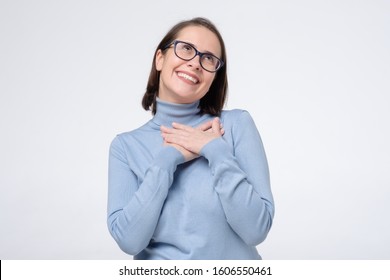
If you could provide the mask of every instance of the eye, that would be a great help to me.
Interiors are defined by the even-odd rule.
[[[208,63],[213,64],[216,62],[216,58],[212,55],[208,54],[206,54],[203,56],[203,60]]]
[[[194,48],[190,45],[185,43],[181,43],[180,48],[182,50],[187,52],[191,52],[193,49]]]

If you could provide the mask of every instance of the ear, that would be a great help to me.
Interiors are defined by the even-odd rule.
[[[161,71],[162,69],[162,67],[164,63],[164,59],[165,57],[161,50],[159,49],[156,53],[155,66],[157,71]]]

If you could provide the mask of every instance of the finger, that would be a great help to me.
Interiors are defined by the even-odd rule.
[[[161,124],[160,129],[161,131],[165,133],[170,133],[171,131],[171,129],[162,125]]]
[[[160,131],[162,136],[164,137],[164,136],[177,134],[177,131],[174,130],[170,128],[164,127],[165,128],[161,128]]]
[[[214,133],[218,133],[220,136],[221,132],[221,126],[219,118],[217,117],[218,118],[214,118],[212,124],[212,130]]]
[[[206,131],[212,127],[212,120],[208,121],[198,126],[197,129],[204,131]]]
[[[160,126],[160,129],[161,133],[170,134],[187,135],[188,135],[188,132],[185,130],[178,129],[174,128],[169,128],[164,126]]]
[[[171,134],[163,133],[161,135],[164,141],[164,142],[169,143],[173,142],[171,141],[176,137]]]
[[[213,132],[213,130],[214,129],[210,128],[206,130],[204,131],[206,132]],[[221,134],[223,130],[224,131],[225,131],[222,125],[220,127]]]
[[[179,143],[181,144],[188,140],[189,134],[188,136],[188,132],[184,131],[173,131],[172,133],[170,132],[161,132],[161,137],[162,135],[163,140],[172,143]]]
[[[198,126],[197,129],[207,132],[212,132],[212,126],[213,120],[211,120],[209,121],[204,123]],[[221,132],[223,128],[223,124],[221,123],[220,123],[220,128]]]
[[[173,122],[172,125],[172,127],[176,129],[188,131],[192,131],[194,129],[190,126],[184,125],[179,123]]]
[[[162,135],[164,142],[171,144],[175,144],[180,146],[186,149],[188,149],[187,140],[182,137],[177,135],[169,134],[162,134]]]

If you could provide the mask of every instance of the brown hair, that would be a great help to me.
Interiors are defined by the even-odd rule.
[[[160,72],[156,70],[156,55],[158,50],[164,52],[166,51],[165,47],[174,40],[175,40],[181,30],[189,26],[201,26],[207,28],[217,36],[221,46],[221,59],[224,63],[223,67],[217,71],[214,80],[205,96],[200,101],[199,108],[201,113],[207,113],[213,115],[220,115],[226,100],[228,86],[227,73],[227,62],[225,45],[221,35],[213,23],[207,19],[198,17],[190,20],[180,22],[171,28],[171,29],[162,40],[157,47],[154,56],[152,66],[145,93],[142,100],[142,105],[145,110],[151,110],[154,115],[156,112],[156,98],[159,88]]]

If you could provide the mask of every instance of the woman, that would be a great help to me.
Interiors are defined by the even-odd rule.
[[[113,141],[110,148],[109,174],[108,221],[110,233],[124,252],[134,255],[134,259],[261,259],[255,247],[266,238],[270,229],[274,213],[273,197],[270,188],[268,167],[260,136],[252,119],[246,111],[240,110],[223,111],[227,88],[226,57],[223,39],[214,25],[204,18],[196,18],[176,24],[162,40],[156,50],[146,91],[142,103],[146,110],[151,110],[154,116],[150,121],[136,130],[118,135]]]

